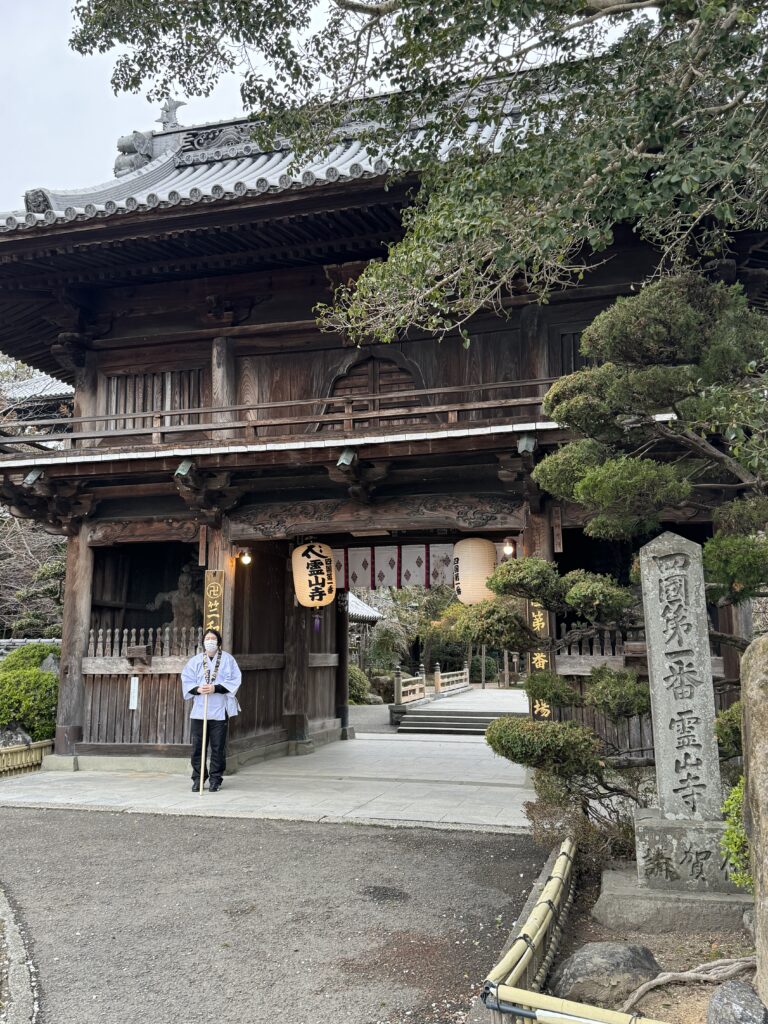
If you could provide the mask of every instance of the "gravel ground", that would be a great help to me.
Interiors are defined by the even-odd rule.
[[[477,987],[496,958],[545,859],[527,836],[306,823],[0,808],[0,832],[4,837],[0,883],[19,909],[41,985],[41,1024],[165,1024],[173,1019],[186,1024],[274,1024],[461,1024]]]

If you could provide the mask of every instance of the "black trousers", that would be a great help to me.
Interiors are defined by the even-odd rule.
[[[209,747],[210,750],[210,773],[206,764],[204,779],[210,778],[212,782],[221,783],[226,766],[226,745],[228,729],[228,719],[218,721],[209,719],[207,723],[206,740],[206,760]],[[202,746],[203,723],[202,719],[191,719],[192,756],[191,754],[192,778],[194,782],[199,783]]]

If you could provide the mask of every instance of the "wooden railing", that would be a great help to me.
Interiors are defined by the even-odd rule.
[[[463,670],[448,672],[442,672],[439,662],[435,663],[433,681],[434,679],[434,690],[435,696],[446,696],[451,694],[468,688],[470,684],[470,675],[467,661],[465,660]]]
[[[188,658],[201,651],[203,632],[202,627],[179,628],[166,626],[157,628],[123,629],[91,629],[86,654],[87,658],[127,658],[129,648],[146,647],[151,655],[164,658],[173,657]]]
[[[419,674],[414,676],[403,676],[400,667],[397,667],[395,672],[394,701],[396,705],[400,705],[422,699],[427,696],[426,676],[424,665],[420,664]]]
[[[24,421],[6,420],[0,424],[0,459],[38,452],[71,454],[73,449],[101,447],[138,449],[182,442],[186,444],[288,439],[299,434],[322,432],[332,438],[353,436],[363,430],[376,434],[399,433],[408,429],[430,430],[503,421],[535,419],[540,416],[542,398],[555,378],[539,378],[531,380],[497,382],[364,395],[350,398],[320,397],[302,400],[226,406],[148,410],[73,417],[65,420],[52,418]]]
[[[17,745],[0,749],[0,777],[8,777],[38,770],[41,766],[43,758],[46,754],[52,753],[54,742],[52,739],[32,743],[28,745]]]

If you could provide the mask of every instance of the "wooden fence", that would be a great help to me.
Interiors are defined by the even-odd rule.
[[[53,739],[30,743],[29,745],[17,745],[0,749],[0,777],[13,776],[39,770],[44,756],[53,752]]]

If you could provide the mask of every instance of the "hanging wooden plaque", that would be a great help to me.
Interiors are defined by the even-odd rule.
[[[206,570],[205,574],[204,595],[204,629],[214,629],[221,633],[223,624],[224,596],[224,570]]]

